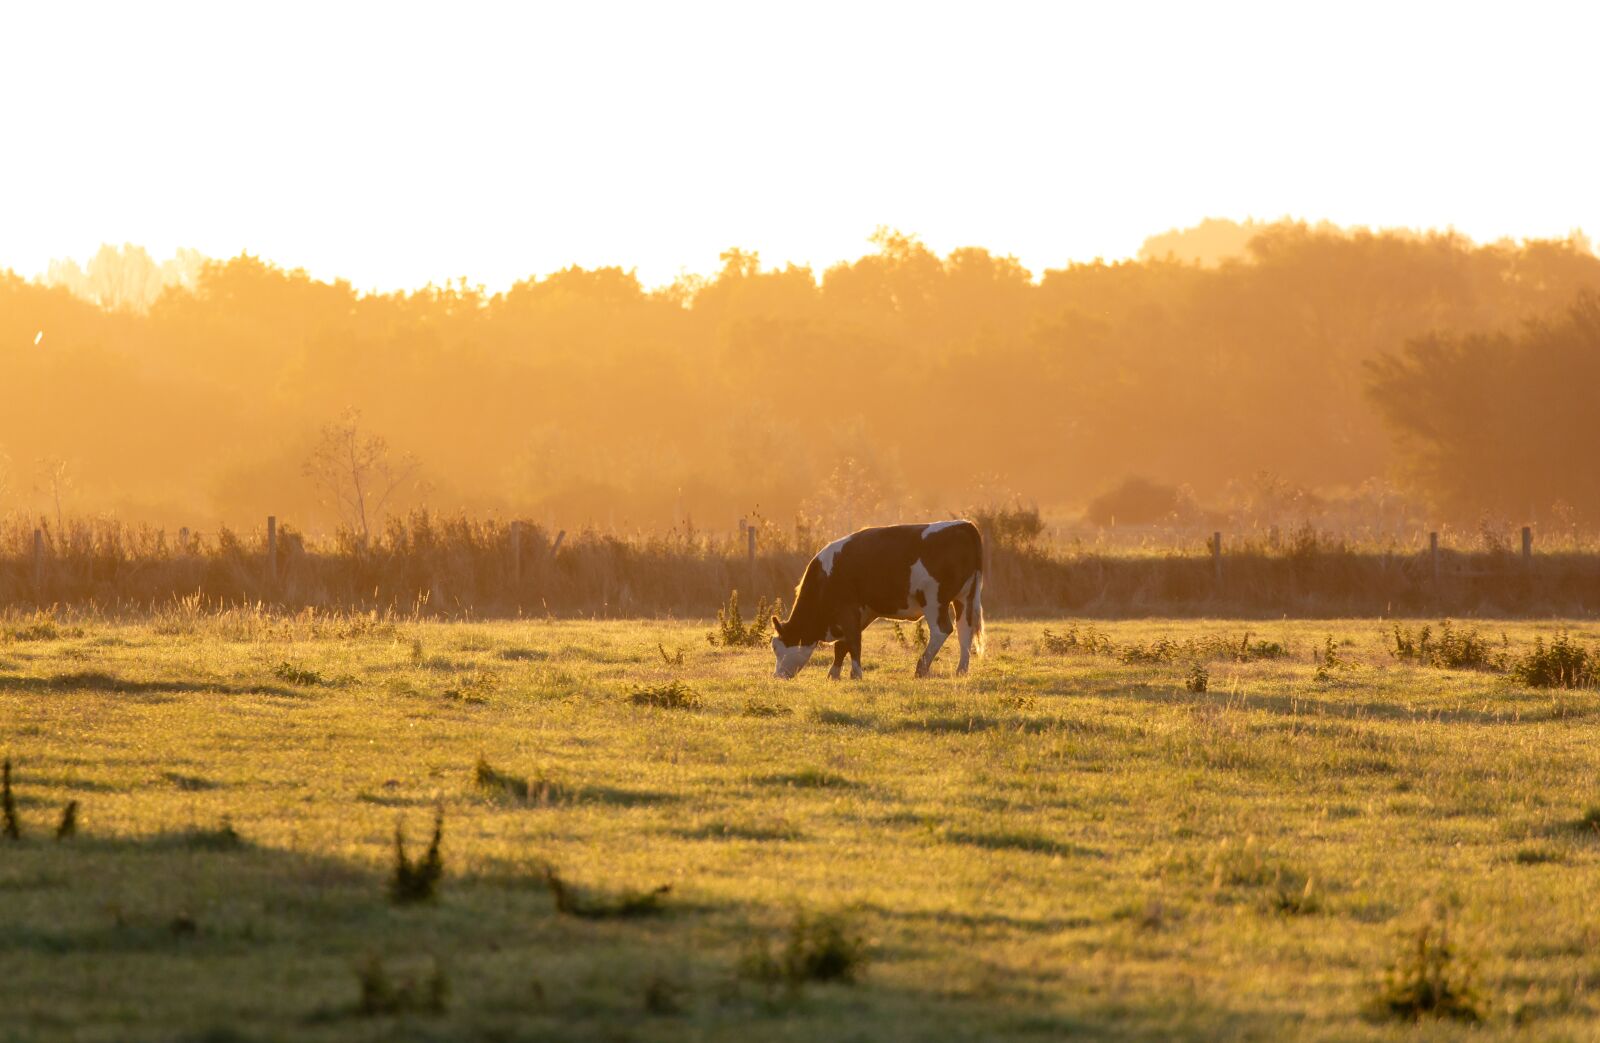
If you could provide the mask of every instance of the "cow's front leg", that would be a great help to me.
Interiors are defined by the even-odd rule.
[[[950,607],[947,603],[938,606],[930,605],[924,610],[924,615],[929,631],[928,643],[917,664],[915,676],[920,677],[928,676],[933,660],[953,629]]]
[[[834,643],[834,662],[827,676],[832,680],[840,680],[842,665],[848,650],[846,641],[841,639]],[[857,672],[853,671],[853,676],[858,676]]]

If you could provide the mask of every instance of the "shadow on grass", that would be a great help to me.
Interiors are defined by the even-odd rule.
[[[171,696],[193,693],[209,693],[229,695],[268,695],[292,699],[308,698],[304,693],[278,685],[237,685],[214,681],[198,682],[171,680],[135,681],[101,671],[80,671],[53,675],[45,678],[0,674],[0,690],[40,694],[85,692],[145,696]]]
[[[1003,831],[969,831],[952,829],[945,832],[942,837],[946,842],[994,851],[1015,851],[1060,856],[1103,858],[1105,853],[1097,849],[1054,840],[1041,834]]]

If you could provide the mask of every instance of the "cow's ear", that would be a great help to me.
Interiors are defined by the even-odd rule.
[[[774,632],[777,633],[781,631],[781,623],[779,618],[775,613],[771,618],[771,619]]]

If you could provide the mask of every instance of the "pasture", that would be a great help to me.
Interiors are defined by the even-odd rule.
[[[988,657],[958,681],[949,648],[927,681],[909,677],[916,652],[883,623],[867,631],[864,682],[829,682],[815,662],[793,682],[773,681],[769,649],[711,647],[700,622],[384,622],[223,614],[173,614],[143,622],[15,620],[0,638],[0,751],[10,757],[21,840],[0,839],[0,1040],[866,1040],[1587,1038],[1600,1007],[1600,719],[1595,692],[1529,689],[1496,672],[1443,669],[1395,659],[1390,622],[1162,620],[1084,625],[990,620]],[[1384,975],[1425,927],[1449,931],[1439,980],[1466,991],[1482,1023],[1383,1016]],[[388,897],[398,822],[412,863],[423,860],[436,809],[442,809],[441,875],[434,900],[395,905]],[[1495,648],[1525,649],[1555,623],[1476,623]],[[54,839],[65,803],[76,800],[75,835]],[[1592,646],[1600,629],[1573,623],[1573,636]]]

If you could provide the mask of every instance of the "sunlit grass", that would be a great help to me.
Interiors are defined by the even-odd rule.
[[[1472,965],[1486,1024],[1429,1028],[1435,1037],[1583,1036],[1596,1014],[1594,885],[1600,880],[1600,695],[1522,688],[1502,674],[1434,669],[1394,659],[1391,623],[1171,621],[1095,624],[1114,647],[1179,648],[1174,662],[1130,662],[1045,641],[1072,623],[991,624],[988,657],[968,679],[911,680],[913,657],[885,628],[868,631],[865,681],[832,683],[815,666],[788,684],[770,679],[769,651],[708,646],[705,624],[571,622],[210,628],[202,618],[180,635],[96,622],[0,644],[0,708],[23,839],[0,842],[0,1039],[355,1038],[1053,1039],[1078,1033],[1125,1039],[1398,1038],[1413,1029],[1372,1017],[1375,997],[1426,908],[1449,914],[1451,946]],[[833,925],[850,944],[852,982],[750,974],[752,955],[781,948],[800,919]],[[442,877],[433,903],[390,904],[397,824],[420,857],[442,808]],[[647,895],[650,915],[562,915],[549,882],[553,870],[578,908],[610,910]],[[1248,632],[1287,654],[1241,662],[1220,656]],[[1517,648],[1557,625],[1478,623]],[[1190,692],[1191,654],[1208,652],[1206,692]],[[79,801],[74,836],[53,838],[67,801]],[[1600,629],[1572,623],[1571,639],[1592,647]],[[695,700],[636,697],[689,689]]]

